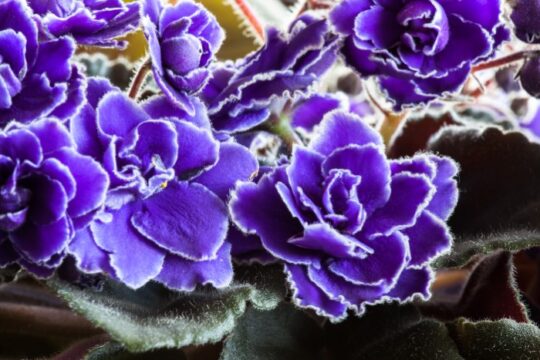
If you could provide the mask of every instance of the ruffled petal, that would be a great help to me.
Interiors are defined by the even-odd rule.
[[[363,146],[351,145],[334,151],[323,163],[323,169],[326,175],[333,169],[349,169],[353,174],[361,177],[361,182],[357,187],[358,197],[368,214],[385,204],[388,200],[391,192],[390,185],[391,180],[390,173],[390,168],[382,147],[374,144],[368,144]]]
[[[384,206],[376,210],[368,220],[366,224],[365,233],[370,236],[377,235],[388,235],[398,230],[406,228],[414,225],[418,217],[428,204],[432,197],[435,190],[429,179],[424,175],[401,173],[392,177],[390,198]]]
[[[233,278],[233,270],[230,252],[231,248],[230,244],[224,243],[218,252],[215,259],[203,261],[194,261],[175,255],[169,254],[166,256],[162,271],[158,275],[155,280],[162,283],[172,289],[183,291],[193,291],[199,285],[211,285],[217,288],[223,288],[230,284]]]
[[[165,258],[166,252],[155,245],[139,233],[131,224],[131,218],[134,212],[138,210],[141,206],[140,202],[131,202],[122,207],[118,210],[110,213],[109,218],[92,222],[90,226],[95,241],[98,247],[108,252],[111,266],[114,270],[115,276],[121,281],[131,288],[139,288],[151,280],[161,272]]]
[[[131,223],[137,230],[151,241],[168,252],[193,260],[199,261],[213,259],[224,242],[228,227],[228,219],[225,205],[217,196],[203,186],[198,184],[174,181],[168,184],[165,189],[141,202],[140,210],[135,211],[131,219]]]
[[[402,231],[409,237],[409,243],[411,251],[411,257],[410,266],[422,266],[451,248],[452,238],[446,223],[428,211],[424,211],[413,226]]]
[[[367,246],[372,247],[372,253],[364,258],[358,258],[338,259],[329,265],[329,270],[348,281],[358,285],[382,285],[391,287],[398,280],[399,276],[407,265],[410,258],[409,246],[407,242],[407,237],[397,232],[386,237],[382,236],[367,242]]]
[[[246,181],[251,179],[258,172],[258,163],[254,156],[250,153],[248,149],[241,145],[234,143],[221,143],[219,151],[219,160],[215,165],[192,180],[203,185],[212,191],[223,200],[226,201],[232,189],[237,181]]]
[[[328,114],[324,119],[321,124],[316,130],[316,134],[309,146],[309,148],[327,156],[337,149],[354,144],[359,145],[363,145],[372,143],[376,145],[383,145],[382,136],[356,115],[340,111],[336,111]]]
[[[292,287],[294,302],[300,306],[314,309],[318,314],[330,317],[337,320],[346,316],[347,306],[341,302],[330,299],[328,295],[324,292],[308,278],[305,266],[287,264],[285,267],[289,282]]]

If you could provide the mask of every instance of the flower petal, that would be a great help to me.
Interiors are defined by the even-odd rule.
[[[288,280],[292,288],[294,302],[299,306],[313,309],[320,315],[327,316],[337,320],[345,317],[347,308],[345,304],[331,299],[307,277],[307,269],[303,266],[287,264],[285,268],[288,275]]]
[[[214,166],[204,172],[192,180],[205,186],[219,196],[222,200],[226,201],[236,182],[241,180],[244,181],[250,180],[258,171],[258,163],[254,156],[250,153],[248,149],[241,145],[234,143],[221,143],[219,151],[219,160]]]
[[[155,280],[162,283],[172,289],[183,291],[193,291],[199,285],[206,285],[210,284],[217,288],[223,288],[231,283],[233,276],[233,271],[230,252],[231,248],[230,244],[224,243],[219,250],[215,259],[202,261],[193,261],[176,255],[170,254],[166,256],[162,271],[158,275]]]
[[[292,218],[276,189],[276,182],[285,177],[283,168],[277,168],[275,172],[264,176],[257,184],[251,183],[241,183],[234,192],[229,206],[234,221],[243,231],[256,234],[260,237],[264,248],[277,258],[284,259],[291,263],[300,263],[307,264],[319,261],[319,258],[314,251],[300,248],[289,243],[289,239],[303,232],[303,227],[296,219]]]
[[[369,235],[388,235],[398,230],[413,226],[418,217],[428,204],[432,197],[435,190],[429,179],[424,175],[405,173],[400,173],[392,177],[390,198],[384,206],[376,210],[368,220],[366,224],[365,233]]]
[[[107,222],[99,220],[92,222],[90,226],[95,241],[99,248],[103,249],[109,253],[110,264],[113,269],[117,278],[131,288],[138,288],[142,286],[159,274],[163,266],[166,252],[155,245],[140,234],[137,231],[132,225],[130,220],[134,212],[138,210],[141,206],[140,202],[132,202],[122,207],[117,211],[111,212]]]
[[[357,187],[358,197],[368,214],[369,214],[386,203],[390,196],[390,168],[382,147],[374,144],[368,144],[363,146],[351,145],[334,151],[324,162],[322,167],[325,174],[329,174],[332,169],[349,169],[353,174],[361,177],[361,182]]]
[[[309,146],[309,148],[327,156],[337,149],[353,144],[362,145],[372,143],[376,145],[383,145],[382,136],[357,116],[353,114],[340,111],[336,111],[326,115],[321,124],[316,130],[316,134]]]
[[[414,226],[403,230],[403,233],[409,237],[409,243],[411,251],[411,257],[410,266],[422,266],[443,253],[450,249],[452,241],[452,237],[445,222],[438,218],[430,212],[426,210],[419,217]]]
[[[373,253],[362,259],[358,258],[338,259],[330,264],[329,268],[332,272],[357,285],[374,285],[383,284],[391,287],[398,280],[399,276],[406,266],[410,258],[409,246],[407,243],[407,237],[397,232],[386,237],[384,236],[378,237],[366,243],[373,249]]]
[[[45,225],[37,225],[27,222],[19,229],[9,235],[11,242],[16,249],[24,254],[31,261],[37,263],[49,260],[53,255],[57,254],[66,247],[71,237],[71,232],[68,221],[66,217],[62,217],[58,221]]]
[[[200,184],[174,181],[170,183],[164,190],[142,201],[140,209],[134,213],[131,219],[132,225],[142,234],[155,244],[171,253],[193,260],[207,260],[215,258],[225,239],[228,227],[228,217],[225,205],[217,196]]]

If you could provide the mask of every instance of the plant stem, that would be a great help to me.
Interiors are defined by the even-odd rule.
[[[507,65],[522,60],[535,56],[540,56],[540,50],[527,50],[523,51],[519,51],[496,59],[482,63],[473,67],[472,71],[473,73],[489,69],[496,68]]]
[[[258,18],[249,4],[244,0],[229,0],[229,2],[237,14],[241,16],[245,21],[246,24],[251,28],[252,32],[256,39],[258,43],[263,44],[265,38],[264,31],[264,27]]]
[[[288,118],[285,117],[283,118],[273,114],[269,121],[264,124],[264,129],[269,132],[279,137],[282,141],[287,150],[288,154],[292,154],[292,151],[295,144],[301,144],[302,142],[292,127]]]
[[[147,75],[151,68],[151,62],[148,58],[141,66],[138,70],[131,84],[129,89],[128,96],[133,99],[136,99],[138,95],[140,90],[143,85]]]

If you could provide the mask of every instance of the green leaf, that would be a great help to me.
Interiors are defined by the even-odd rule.
[[[377,343],[387,341],[385,340],[421,321],[421,316],[418,310],[412,305],[401,305],[395,303],[375,306],[368,306],[365,314],[361,317],[350,317],[340,323],[335,324],[328,322],[325,327],[327,342],[330,350],[336,359],[350,360],[355,359],[357,354],[362,352],[366,348],[373,346]]]
[[[184,354],[181,350],[173,349],[160,349],[153,351],[142,353],[132,353],[126,350],[121,344],[114,342],[109,342],[91,350],[85,357],[84,360],[150,360],[154,359],[165,360],[185,360],[186,358]]]
[[[59,295],[66,300],[69,306],[109,333],[111,337],[133,352],[141,352],[159,348],[178,348],[190,345],[198,345],[219,341],[234,328],[236,321],[244,312],[248,303],[260,309],[271,309],[276,307],[285,295],[285,282],[281,266],[263,266],[255,265],[248,268],[240,268],[237,272],[237,280],[228,288],[221,290],[205,287],[189,293],[173,292],[156,283],[152,283],[138,290],[132,290],[117,282],[107,281],[101,291],[93,289],[82,289],[57,279],[49,281],[50,286],[56,289]]]
[[[331,359],[350,360],[518,360],[540,359],[540,329],[529,323],[519,323],[510,319],[503,319],[495,321],[484,320],[475,322],[462,318],[446,323],[432,318],[422,317],[413,305],[389,305],[385,304],[369,308],[362,318],[351,318],[341,324],[328,324],[325,328],[328,348]]]
[[[448,325],[451,334],[458,345],[460,353],[468,360],[536,360],[540,359],[540,330],[535,325],[531,324],[518,323],[509,319],[505,319],[497,321],[489,321],[471,322],[465,319],[459,319]]]
[[[317,323],[307,315],[290,304],[282,303],[279,307],[271,311],[259,311],[250,307],[239,321],[235,329],[226,341],[220,360],[314,360],[321,359],[323,342],[322,332]]]
[[[469,237],[457,241],[453,248],[452,252],[439,258],[435,261],[433,266],[440,269],[443,268],[458,267],[463,265],[469,261],[472,257],[479,255],[485,255],[500,250],[515,252],[525,249],[540,246],[540,230],[514,230],[516,231],[498,232],[483,236]]]
[[[355,359],[360,360],[392,360],[396,359],[405,360],[464,360],[450,336],[444,323],[429,319],[422,321],[384,341],[363,349],[358,353]]]

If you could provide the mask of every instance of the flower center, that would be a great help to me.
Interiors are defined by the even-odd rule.
[[[426,55],[433,55],[441,51],[447,45],[449,37],[448,20],[444,10],[438,3],[427,0],[415,0],[407,3],[397,15],[398,22],[405,28],[405,32],[402,34],[401,39],[403,45],[415,53],[422,53]]]

